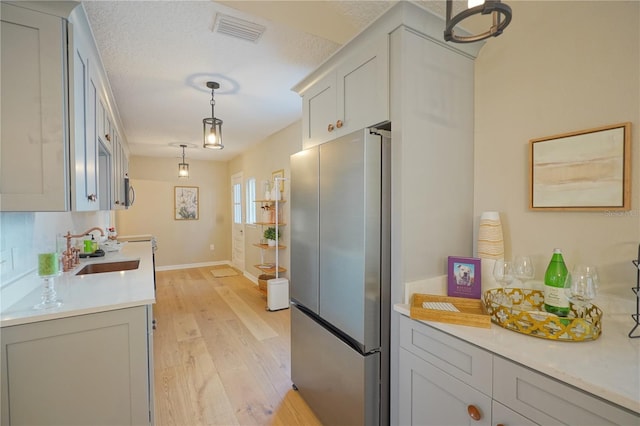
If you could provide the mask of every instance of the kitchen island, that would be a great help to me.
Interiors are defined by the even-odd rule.
[[[511,394],[505,398],[511,401],[497,401],[509,408],[526,417],[520,421],[534,418],[536,409],[545,412],[544,401],[520,401],[526,397],[525,391],[517,386],[529,380],[521,377],[509,378],[507,371],[521,369],[527,374],[532,373],[547,382],[539,381],[537,390],[527,382],[532,395],[540,396],[539,389],[546,393],[546,383],[562,386],[562,390],[574,391],[587,398],[592,410],[599,410],[588,398],[622,413],[624,419],[631,419],[633,424],[640,424],[640,339],[630,339],[627,334],[633,325],[630,316],[633,306],[633,299],[612,295],[598,296],[596,304],[604,310],[603,331],[598,340],[582,342],[562,342],[543,339],[513,332],[492,323],[489,329],[455,325],[428,321],[410,320],[410,306],[406,304],[395,304],[394,310],[403,315],[401,319],[401,334],[405,332],[405,339],[401,338],[401,346],[417,353],[418,357],[436,365],[442,361],[445,369],[456,362],[444,352],[432,359],[431,349],[426,348],[424,354],[418,353],[424,349],[412,349],[421,334],[430,335],[437,341],[450,339],[445,345],[456,346],[458,342],[466,346],[470,352],[480,349],[476,355],[489,356],[484,364],[469,364],[469,377],[476,375],[482,370],[490,370],[479,383],[470,385],[493,399],[494,415],[496,411],[496,394]],[[540,405],[523,414],[519,407],[509,406],[509,402],[518,405],[522,403],[524,411],[531,409],[525,405]],[[495,424],[505,420],[493,418]],[[491,401],[485,410],[491,412]],[[541,421],[537,418],[530,424],[537,424]],[[550,422],[551,417],[542,422]],[[604,418],[606,413],[599,412]],[[441,358],[450,358],[444,362]]]
[[[151,304],[155,303],[154,274],[151,242],[131,242],[122,246],[120,251],[107,253],[104,257],[82,260],[78,266],[56,278],[56,289],[62,306],[45,310],[32,309],[40,300],[42,288],[35,273],[21,279],[19,285],[35,286],[33,290],[1,313],[2,353],[1,371],[2,383],[1,424],[153,424],[153,322]],[[76,275],[85,265],[118,262],[126,260],[139,260],[138,269],[82,275]]]

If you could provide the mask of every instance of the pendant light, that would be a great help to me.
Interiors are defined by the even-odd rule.
[[[182,162],[178,164],[178,177],[181,178],[189,178],[189,164],[185,162],[185,151],[186,145],[182,144],[179,146],[182,147]]]
[[[453,18],[451,17],[452,11],[453,0],[446,0],[446,27],[444,33],[444,40],[460,43],[469,43],[483,40],[489,37],[495,37],[501,34],[511,21],[512,16],[512,12],[510,7],[499,0],[469,0],[467,9],[461,12]],[[489,29],[485,32],[469,36],[464,36],[456,34],[454,30],[457,25],[464,20],[472,16],[478,14],[486,15],[491,14],[492,18],[492,23]]]
[[[214,110],[215,103],[214,96],[214,90],[219,88],[219,83],[210,81],[206,83],[207,87],[211,89],[211,118],[203,118],[203,147],[211,149],[222,149],[225,147],[222,143],[222,130],[221,128],[223,121],[215,117]]]

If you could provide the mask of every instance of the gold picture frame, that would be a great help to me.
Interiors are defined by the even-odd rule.
[[[195,186],[174,186],[174,220],[199,220],[199,188]]]
[[[280,169],[273,172],[272,173],[272,179],[274,186],[276,182],[275,179],[276,177],[280,178],[284,178],[284,169]],[[284,180],[280,180],[279,183],[279,190],[281,194],[284,192]]]
[[[625,211],[631,209],[631,122],[622,123],[529,140],[529,201],[529,210],[546,211]]]

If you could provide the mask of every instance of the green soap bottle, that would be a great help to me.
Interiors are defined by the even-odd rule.
[[[568,271],[563,258],[561,250],[556,248],[553,253],[550,263],[546,270],[544,278],[544,308],[547,312],[555,314],[559,316],[564,317],[568,315],[570,311],[569,306],[569,302],[564,292],[565,281],[568,275]]]

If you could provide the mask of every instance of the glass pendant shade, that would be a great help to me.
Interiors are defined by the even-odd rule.
[[[215,117],[214,106],[215,108],[214,90],[219,88],[219,84],[216,82],[206,82],[207,87],[211,89],[211,118],[203,118],[203,147],[205,148],[222,150],[224,146],[222,143],[222,120]]]
[[[188,178],[189,176],[189,164],[185,163],[179,163],[179,168],[178,177],[181,178]]]
[[[203,139],[204,143],[202,147],[212,149],[222,149],[225,147],[222,143],[222,128],[221,128],[223,121],[214,117],[203,119]]]
[[[182,162],[178,164],[178,177],[181,178],[189,178],[189,164],[185,162],[185,151],[186,145],[180,145],[182,149]]]

